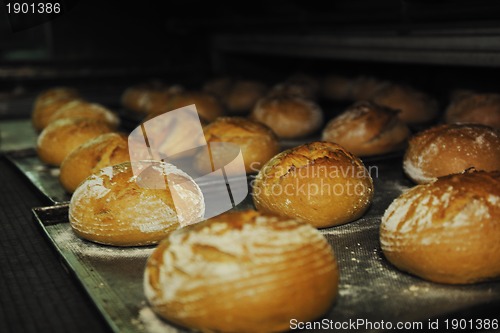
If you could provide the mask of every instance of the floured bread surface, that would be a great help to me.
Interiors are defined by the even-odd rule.
[[[456,97],[448,107],[446,110],[445,117],[447,123],[472,123],[485,125],[500,129],[500,94],[482,94],[466,91],[456,92]]]
[[[500,131],[487,126],[467,124],[451,124],[437,126],[419,133],[410,139],[408,148],[405,154],[403,165],[405,173],[416,183],[427,183],[434,180],[438,177],[461,172],[471,167],[481,170],[487,171],[500,170]]]
[[[42,92],[36,98],[32,114],[32,122],[34,127],[37,131],[41,131],[47,126],[52,115],[63,106],[71,101],[80,99],[79,93],[75,89],[64,87],[55,87]]]
[[[251,118],[264,124],[271,128],[276,135],[281,138],[297,138],[312,134],[320,128],[323,122],[323,112],[319,105],[312,101],[299,96],[287,95],[272,95],[259,100],[252,111]]]
[[[106,133],[112,132],[114,128],[108,124],[94,119],[76,118],[66,118],[57,120],[49,124],[40,134],[37,139],[37,153],[42,162],[55,166],[59,166],[70,153],[77,148],[88,141],[96,137]]]
[[[74,150],[66,157],[61,165],[59,179],[61,184],[68,193],[74,192],[80,183],[92,174],[105,167],[122,163],[130,160],[127,137],[123,134],[115,133],[106,133],[88,141]]]
[[[391,204],[383,216],[380,232],[381,247],[387,259],[397,267],[428,280],[444,283],[471,283],[492,278],[500,277],[500,203],[500,172],[482,172],[470,171],[464,173],[443,177],[429,184],[416,186],[404,193]]]
[[[115,128],[119,125],[119,119],[117,115],[108,109],[101,105],[87,102],[80,100],[75,100],[66,104],[60,108],[50,117],[49,122],[50,123],[59,119],[78,118],[93,119],[105,122],[111,126]]]
[[[198,224],[176,231],[160,244],[149,259],[146,267],[144,279],[145,295],[156,313],[171,322],[202,331],[237,332],[272,332],[288,330],[291,317],[301,321],[309,321],[317,318],[329,310],[338,292],[338,268],[331,248],[324,237],[316,230],[306,223],[291,219],[261,214],[253,210],[227,213]]]
[[[227,149],[224,144],[210,146],[212,159],[218,158],[224,161],[224,165],[230,163],[234,158],[231,154],[233,150],[231,146],[241,150],[246,172],[249,173],[255,173],[269,160],[278,153],[280,149],[278,141],[274,133],[265,125],[255,121],[239,117],[221,117],[204,127],[204,135],[207,143],[226,143],[233,144]],[[210,159],[205,158],[204,154],[197,154],[195,161],[196,165],[199,170],[211,170]]]
[[[341,114],[333,119],[328,123],[323,131],[323,140],[338,143],[357,156],[367,156],[391,152],[399,149],[403,149],[410,134],[408,127],[397,117],[398,111],[379,106],[370,102],[357,102]]]
[[[260,171],[255,180],[253,188],[253,199],[255,206],[258,210],[304,220],[319,228],[342,224],[352,221],[363,215],[370,205],[373,197],[373,183],[370,175],[359,158],[351,154],[339,145],[329,142],[313,142],[284,151],[272,158]]]
[[[75,191],[70,201],[69,217],[71,225],[76,234],[85,239],[100,243],[119,246],[132,246],[154,244],[166,237],[169,233],[181,226],[198,222],[203,218],[205,206],[201,190],[188,175],[173,166],[162,162],[146,163],[137,167],[141,172],[138,176],[134,176],[131,164],[128,162],[104,168],[87,178]]]

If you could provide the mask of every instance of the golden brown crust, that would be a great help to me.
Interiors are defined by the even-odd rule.
[[[126,162],[130,160],[129,155],[127,138],[124,134],[114,133],[107,133],[94,138],[83,144],[71,152],[64,160],[61,165],[59,179],[65,190],[70,193],[74,192],[80,183],[92,174],[105,167]]]
[[[393,84],[388,84],[376,92],[372,99],[377,104],[392,108],[400,111],[399,115],[400,119],[406,123],[413,124],[429,122],[437,116],[438,112],[438,106],[436,101],[426,94],[408,86]]]
[[[417,186],[404,193],[392,203],[385,213],[381,225],[380,237],[382,248],[387,259],[400,269],[435,282],[455,284],[471,283],[500,277],[500,244],[498,240],[500,236],[500,172],[480,172],[470,171],[463,174],[456,174],[443,177],[429,184]]]
[[[60,119],[75,118],[80,118],[93,119],[105,122],[112,126],[116,128],[119,124],[119,120],[118,116],[108,109],[101,105],[87,102],[79,100],[75,100],[65,104],[56,111],[49,119],[49,123]]]
[[[40,134],[37,141],[37,153],[42,162],[52,165],[59,166],[70,153],[84,143],[102,134],[112,132],[115,128],[104,122],[90,119],[78,118],[71,118],[57,120],[49,124]]]
[[[235,117],[221,117],[204,127],[205,138],[207,143],[222,142],[232,143],[238,146],[241,151],[247,173],[255,173],[270,159],[279,152],[280,147],[276,137],[272,131],[266,126],[257,122],[243,118]],[[195,162],[200,170],[207,170],[208,166],[206,165],[209,161],[199,155]],[[224,146],[211,146],[212,155],[220,156],[224,154]],[[222,151],[216,152],[212,151],[215,149]],[[229,149],[227,155],[233,150]]]
[[[291,318],[301,321],[312,321],[328,311],[336,297],[338,288],[338,268],[332,249],[321,234],[305,223],[251,211],[225,213],[207,221],[177,231],[159,245],[147,262],[144,278],[145,294],[154,311],[171,322],[196,330],[215,332],[272,332],[288,330]]]
[[[305,136],[313,133],[319,129],[323,122],[323,113],[321,109],[316,103],[297,96],[271,96],[261,99],[254,108],[250,117],[254,120],[258,121],[270,127],[277,136],[281,138],[296,138]]]
[[[72,196],[69,209],[69,218],[73,231],[82,238],[99,243],[117,246],[136,246],[153,244],[157,243],[182,224],[201,218],[204,213],[203,197],[200,190],[188,176],[175,168],[162,163],[154,163],[149,167],[145,168],[139,176],[134,176],[131,163],[128,162],[107,167],[88,177],[77,189]],[[167,182],[173,181],[173,177],[179,177],[180,181],[174,193],[171,186],[166,186]],[[185,202],[179,202],[176,198],[179,193]],[[149,181],[153,181],[149,187],[142,187]],[[163,184],[159,184],[157,180],[163,180]]]
[[[361,161],[356,157],[337,144],[328,142],[313,142],[282,152],[266,163],[259,173],[253,185],[253,198],[255,206],[259,210],[302,219],[316,227],[321,228],[346,223],[357,219],[369,208],[373,195],[373,183],[371,177]]]
[[[53,88],[45,91],[38,95],[35,101],[34,108],[32,114],[32,124],[37,131],[41,131],[48,125],[50,117],[62,106],[71,101],[80,99],[78,92],[71,88],[61,87],[59,88]]]
[[[446,111],[445,118],[447,123],[469,123],[485,125],[500,129],[500,94],[480,94],[469,92],[462,92],[456,97],[448,107]]]
[[[500,169],[500,132],[490,127],[479,125],[468,125],[450,124],[437,126],[419,133],[411,138],[404,158],[403,165],[406,174],[417,183],[427,183],[438,177],[455,173],[459,173],[471,167],[481,170],[490,171]]]
[[[345,112],[331,120],[326,126],[323,131],[323,140],[338,143],[352,153],[358,156],[367,156],[386,153],[398,150],[404,148],[407,140],[410,134],[408,127],[398,118],[397,111],[388,108],[382,107],[370,102],[358,102],[348,108]]]

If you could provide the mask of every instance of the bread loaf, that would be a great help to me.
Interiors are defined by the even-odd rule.
[[[500,132],[490,127],[479,125],[465,125],[452,124],[437,126],[419,133],[410,139],[408,147],[404,157],[403,165],[405,173],[416,183],[427,183],[441,176],[461,172],[471,167],[484,171],[500,170]]]
[[[198,186],[188,175],[168,163],[150,161],[134,165],[128,162],[104,168],[88,177],[76,190],[71,199],[69,210],[69,218],[72,229],[79,237],[98,243],[117,246],[137,246],[155,244],[167,236],[171,232],[179,227],[198,222],[203,218],[205,206],[202,193]],[[134,176],[133,167],[141,172]]]
[[[287,150],[277,155],[264,165],[257,176],[253,185],[253,199],[255,206],[259,211],[273,213],[293,218],[299,218],[319,228],[337,225],[352,221],[360,217],[368,208],[372,200],[374,188],[371,177],[361,161],[342,147],[334,143],[324,142],[314,142]]]
[[[397,117],[397,111],[388,108],[382,107],[370,102],[358,102],[351,106],[344,112],[330,121],[323,131],[323,140],[338,143],[352,153],[358,156],[367,156],[387,153],[403,149],[406,145],[407,140],[410,135],[409,128]]]
[[[500,172],[472,172],[444,176],[429,184],[416,186],[404,193],[391,204],[383,216],[380,231],[380,241],[385,257],[398,268],[428,280],[441,283],[460,284],[476,282],[500,277],[500,203]]]
[[[305,223],[291,219],[261,214],[254,211],[242,211],[223,214],[201,223],[181,229],[173,233],[157,247],[147,262],[144,278],[145,295],[155,312],[160,316],[176,324],[195,330],[207,332],[274,332],[288,330],[292,318],[301,321],[312,321],[328,311],[337,295],[338,283],[338,268],[331,248],[325,239],[317,230]]]
[[[74,192],[80,183],[92,174],[105,167],[114,165],[129,161],[128,141],[126,135],[115,133],[108,133],[96,137],[83,144],[71,152],[63,161],[60,168],[59,180],[66,191],[70,193]]]

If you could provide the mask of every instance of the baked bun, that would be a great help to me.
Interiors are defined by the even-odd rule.
[[[156,244],[174,230],[182,226],[197,222],[203,218],[205,206],[202,193],[198,186],[188,175],[168,163],[150,161],[133,165],[128,162],[104,168],[87,178],[76,190],[71,199],[69,209],[69,218],[72,229],[79,237],[98,243],[117,246],[138,246]],[[140,173],[136,177],[133,172],[133,167]]]
[[[173,233],[157,247],[147,262],[144,277],[145,294],[154,311],[160,316],[176,324],[204,332],[275,332],[289,330],[291,318],[304,323],[318,318],[329,310],[337,295],[339,277],[337,264],[332,250],[324,237],[315,229],[303,222],[259,213],[254,211],[241,211],[223,214],[201,223],[181,229]]]
[[[489,171],[500,170],[500,131],[481,125],[465,125],[451,124],[437,126],[424,131],[417,134],[410,139],[408,147],[404,157],[403,165],[405,173],[416,183],[426,183],[434,180],[438,177],[461,172],[471,167],[481,170]]]
[[[151,115],[148,119],[167,112],[183,107],[194,104],[200,117],[205,120],[209,121],[209,122],[224,114],[224,109],[218,98],[208,93],[192,91],[190,92],[185,92],[172,95],[168,102],[156,108],[152,108],[150,111]]]
[[[234,113],[245,113],[251,111],[259,99],[261,99],[265,94],[267,90],[267,86],[261,83],[256,81],[244,80],[239,80],[234,82],[230,89],[223,100],[229,112]]]
[[[353,155],[337,144],[326,142],[315,142],[287,150],[277,155],[265,164],[257,176],[253,185],[253,200],[256,208],[260,211],[274,213],[288,217],[299,218],[319,228],[334,226],[352,221],[363,215],[370,205],[374,191],[372,179],[360,159]]]
[[[400,110],[399,116],[405,123],[414,124],[425,123],[434,119],[438,113],[438,106],[436,101],[426,94],[408,86],[393,84],[388,84],[376,92],[372,99],[377,104],[388,107],[393,109]]]
[[[353,80],[351,84],[350,99],[356,101],[368,100],[372,100],[377,94],[381,90],[390,85],[389,81],[384,81],[371,77],[360,76]]]
[[[398,268],[428,280],[441,283],[458,284],[472,283],[500,277],[500,172],[468,172],[443,177],[429,184],[416,186],[404,193],[391,204],[383,216],[380,231],[381,246],[386,258]]]
[[[59,166],[70,153],[84,143],[102,134],[112,132],[115,128],[104,122],[91,119],[77,118],[70,118],[57,120],[49,124],[39,135],[37,141],[37,153],[42,162],[55,166]]]
[[[204,132],[206,141],[210,146],[212,159],[220,159],[229,162],[233,160],[235,156],[230,156],[234,150],[232,147],[226,148],[225,145],[212,145],[217,142],[230,143],[241,150],[245,167],[246,173],[255,173],[270,159],[279,152],[280,148],[276,137],[272,131],[266,126],[262,124],[248,119],[237,117],[221,117],[204,127]],[[196,160],[197,170],[211,170],[211,161],[206,159],[204,154],[198,154]]]
[[[323,131],[323,140],[338,143],[356,156],[367,156],[381,154],[403,149],[410,134],[408,127],[397,117],[397,111],[368,102],[357,102],[340,115],[329,121]]]
[[[61,164],[59,178],[61,184],[66,191],[70,193],[74,192],[80,183],[92,174],[105,167],[114,165],[129,161],[128,141],[125,135],[117,133],[107,133],[91,139],[74,150],[67,156]]]
[[[146,113],[153,112],[162,105],[166,104],[171,96],[181,92],[184,89],[179,85],[170,85],[170,86],[158,81],[153,81],[151,82],[145,83],[130,87],[124,91],[121,98],[123,106],[130,110],[142,113]]]
[[[456,97],[449,106],[446,111],[445,118],[447,123],[472,123],[485,125],[500,129],[500,94],[480,94],[463,92]]]
[[[62,87],[58,88],[53,88],[45,91],[39,94],[35,101],[34,108],[32,114],[32,124],[37,131],[41,131],[48,125],[50,117],[62,106],[71,101],[80,99],[79,93],[75,89],[69,88]]]
[[[272,87],[268,93],[268,96],[278,97],[283,96],[289,96],[298,97],[311,100],[315,100],[319,94],[320,86],[318,80],[310,76],[301,74],[299,75],[295,75],[289,78],[284,82],[278,84]]]
[[[61,119],[74,118],[78,118],[93,119],[105,122],[112,126],[116,128],[119,124],[119,119],[117,115],[103,106],[98,104],[90,103],[80,100],[75,100],[65,104],[56,111],[49,119],[49,123]]]
[[[353,80],[349,78],[337,75],[329,75],[323,79],[321,88],[322,96],[325,98],[332,100],[350,100],[353,98],[351,93]]]
[[[269,96],[258,101],[251,114],[251,118],[264,124],[271,128],[276,135],[281,138],[297,138],[306,136],[312,134],[320,128],[323,122],[323,113],[319,105],[310,100],[295,96]]]
[[[229,77],[218,77],[220,78],[215,78],[208,81],[204,84],[202,89],[203,91],[218,97],[220,100],[224,100],[230,91],[233,84],[234,80]]]

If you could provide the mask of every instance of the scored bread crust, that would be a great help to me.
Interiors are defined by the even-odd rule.
[[[70,153],[84,143],[100,135],[114,131],[114,127],[107,123],[94,119],[76,118],[58,119],[50,124],[39,134],[37,141],[37,153],[42,162],[55,166],[59,166]]]
[[[446,123],[472,123],[485,125],[500,129],[500,94],[481,94],[464,92],[448,106],[445,115]]]
[[[434,282],[457,284],[471,283],[500,277],[500,207],[500,172],[472,172],[444,176],[429,184],[416,186],[404,193],[391,204],[383,216],[380,231],[380,241],[385,257],[393,264],[400,269]]]
[[[35,101],[32,113],[32,123],[35,130],[40,131],[44,129],[49,123],[50,117],[62,106],[71,101],[80,99],[79,93],[75,89],[63,87],[53,88],[43,92],[38,95]]]
[[[489,171],[500,170],[500,131],[483,125],[463,124],[446,124],[433,127],[417,134],[410,139],[403,161],[403,167],[406,174],[414,181],[421,184],[433,181],[438,177],[461,172],[471,167],[481,170]]]
[[[123,134],[115,133],[107,133],[90,140],[74,150],[65,158],[61,165],[59,179],[61,184],[68,193],[74,192],[80,183],[92,174],[105,167],[122,163],[130,160],[129,156],[128,143],[127,137]]]
[[[288,330],[291,318],[301,321],[312,321],[327,312],[336,298],[339,280],[337,263],[331,247],[319,232],[306,223],[286,218],[262,214],[250,210],[223,214],[207,221],[176,231],[158,246],[147,262],[144,277],[144,288],[146,297],[156,313],[171,322],[193,329],[209,332],[274,332]]]
[[[337,143],[343,146],[352,153],[358,156],[367,156],[387,153],[404,148],[410,133],[408,128],[397,116],[398,111],[379,106],[373,103],[364,101],[356,103],[350,107],[343,113],[333,119],[328,123],[323,131],[323,140]]]
[[[120,164],[103,168],[98,172],[88,177],[76,190],[71,199],[69,209],[69,218],[72,229],[80,237],[94,242],[117,246],[137,246],[155,244],[167,236],[171,232],[182,225],[197,222],[204,216],[205,207],[202,192],[196,184],[188,175],[171,165],[159,162],[152,162],[145,164],[146,168],[137,176],[133,174],[131,162]],[[153,186],[142,186],[148,184]]]
[[[350,222],[362,216],[369,206],[373,197],[373,182],[370,175],[359,158],[353,155],[337,144],[328,142],[314,142],[287,150],[275,156],[261,169],[253,184],[253,199],[255,207],[259,210],[302,219],[316,227],[321,228]]]
[[[298,96],[282,95],[271,96],[266,97],[258,101],[250,115],[251,119],[261,122],[270,127],[277,136],[281,138],[296,138],[305,136],[313,133],[320,128],[323,122],[323,113],[320,107],[314,102]]]
[[[221,117],[203,128],[206,141],[208,144],[218,142],[232,143],[240,148],[244,162],[246,173],[255,173],[270,159],[279,152],[280,149],[278,141],[274,133],[265,125],[248,119],[237,117]],[[212,156],[218,156],[224,159],[224,154],[229,156],[232,149],[224,149],[224,146],[211,145],[210,147]],[[197,154],[195,162],[199,170],[208,170],[210,161],[206,159],[204,154]]]

